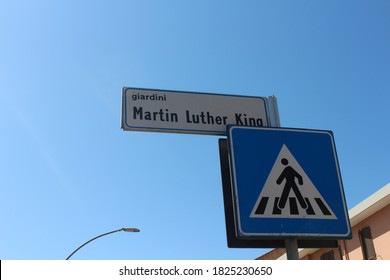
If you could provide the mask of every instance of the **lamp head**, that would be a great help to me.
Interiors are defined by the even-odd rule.
[[[141,231],[137,228],[122,228],[123,231],[128,232],[139,232]]]

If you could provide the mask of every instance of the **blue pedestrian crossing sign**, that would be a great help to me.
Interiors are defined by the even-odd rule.
[[[228,135],[233,187],[233,196],[237,235],[243,237],[310,238],[342,239],[351,237],[351,231],[348,214],[333,135],[332,131],[285,128],[253,127],[231,126],[228,130]]]

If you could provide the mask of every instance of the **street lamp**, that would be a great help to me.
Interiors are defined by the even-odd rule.
[[[101,237],[107,235],[117,232],[121,231],[130,232],[139,232],[141,231],[137,228],[122,228],[117,230],[116,230],[105,233],[97,236],[89,240],[81,245],[69,255],[66,259],[67,260],[69,260],[72,255],[73,255],[80,249],[84,246],[92,241]]]

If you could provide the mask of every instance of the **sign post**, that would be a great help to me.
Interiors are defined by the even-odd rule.
[[[299,260],[299,256],[298,245],[297,239],[285,239],[285,245],[287,257],[288,260]]]

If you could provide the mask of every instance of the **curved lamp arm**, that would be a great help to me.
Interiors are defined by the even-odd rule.
[[[105,233],[97,236],[89,240],[81,245],[70,254],[66,259],[67,260],[69,260],[76,252],[87,244],[93,241],[94,240],[106,235],[108,235],[117,232],[121,231],[130,232],[139,232],[141,231],[137,228],[123,228],[116,230]]]

